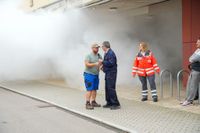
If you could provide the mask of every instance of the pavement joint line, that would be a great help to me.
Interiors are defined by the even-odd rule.
[[[28,97],[35,100],[43,102],[49,104],[53,105],[59,108],[67,111],[73,114],[84,117],[91,120],[96,122],[101,123],[111,128],[113,128],[120,131],[124,133],[137,133],[137,132],[119,125],[114,124],[110,122],[106,121],[103,120],[89,115],[81,112],[82,111],[77,111],[73,109],[71,109],[65,106],[60,105],[56,103],[49,101],[46,100],[35,96],[33,96],[29,94],[23,93],[19,91],[17,91],[13,89],[1,86],[0,87],[0,88],[16,93],[23,96]]]

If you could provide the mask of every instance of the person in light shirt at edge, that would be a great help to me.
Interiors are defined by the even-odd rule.
[[[190,65],[189,64],[189,69],[191,70],[189,78],[187,84],[187,91],[186,95],[187,93],[186,100],[180,104],[182,104],[182,106],[186,106],[192,104],[195,99],[195,98],[197,95],[199,86],[200,80],[200,37],[199,37],[196,43],[197,50],[196,48],[196,50],[189,59]]]

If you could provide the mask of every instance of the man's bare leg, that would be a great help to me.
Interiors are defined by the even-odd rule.
[[[90,103],[90,102],[92,95],[92,91],[87,91],[86,94],[86,109],[94,109],[94,108]]]
[[[101,107],[101,105],[96,102],[97,91],[95,90],[93,90],[92,93],[91,100],[91,104],[95,107]]]

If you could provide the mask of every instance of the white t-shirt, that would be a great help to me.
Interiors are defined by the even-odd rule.
[[[200,48],[198,48],[189,59],[189,60],[191,63],[196,62],[200,62]]]
[[[147,52],[141,52],[142,55],[145,56],[145,53]]]

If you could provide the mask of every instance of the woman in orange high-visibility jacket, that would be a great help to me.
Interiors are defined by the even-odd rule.
[[[148,95],[147,80],[148,80],[150,85],[153,101],[156,102],[158,101],[156,86],[155,81],[155,72],[159,74],[160,70],[160,69],[157,64],[156,60],[153,54],[149,49],[148,51],[148,47],[147,43],[143,42],[141,42],[139,48],[140,51],[139,52],[136,57],[134,61],[134,63],[132,71],[133,77],[135,77],[136,73],[139,77],[139,79],[142,84],[142,100],[140,101],[147,101],[148,99]]]

